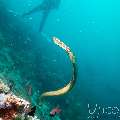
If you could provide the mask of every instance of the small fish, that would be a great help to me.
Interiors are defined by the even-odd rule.
[[[32,87],[33,86],[29,85],[27,87],[27,92],[30,97],[32,94]]]
[[[57,114],[59,114],[61,111],[62,110],[58,107],[53,108],[50,112],[50,116],[53,117]]]

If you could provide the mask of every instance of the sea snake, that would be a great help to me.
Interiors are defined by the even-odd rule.
[[[58,96],[63,95],[69,92],[74,86],[76,82],[77,74],[77,70],[75,57],[73,53],[69,47],[64,43],[62,41],[55,37],[52,38],[53,43],[57,45],[65,51],[69,57],[70,60],[72,64],[72,78],[69,83],[62,88],[59,89],[54,91],[45,92],[41,94],[40,98],[46,97],[49,96]]]

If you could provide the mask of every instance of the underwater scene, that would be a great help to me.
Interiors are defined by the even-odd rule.
[[[120,53],[120,6],[120,1],[116,0],[49,0],[0,0],[0,120],[120,120]]]

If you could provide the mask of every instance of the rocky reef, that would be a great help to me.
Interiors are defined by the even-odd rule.
[[[54,102],[51,102],[51,104],[48,104],[48,102],[43,102],[39,107],[38,103],[38,99],[41,94],[42,93],[46,91],[55,89],[60,87],[67,83],[66,79],[70,80],[69,79],[71,68],[70,63],[68,63],[68,59],[64,53],[55,46],[51,44],[48,40],[44,34],[44,36],[31,30],[31,29],[19,16],[15,16],[11,13],[6,10],[5,9],[5,8],[0,6],[0,60],[0,77],[4,83],[8,85],[10,89],[10,91],[20,98],[25,99],[23,100],[29,101],[32,107],[37,106],[36,112],[35,115],[36,116],[41,120],[60,120],[59,116],[55,115],[57,116],[51,118],[49,114],[51,105],[54,106],[58,105],[59,103],[62,108],[61,104],[66,105],[64,104],[69,105],[70,101],[66,100],[66,96],[61,98],[57,98],[57,100],[53,98],[51,101],[54,99]],[[70,113],[72,115],[73,110],[71,108],[70,110],[68,106],[65,109],[64,113],[63,113],[65,117],[64,119],[68,117]],[[66,68],[66,66],[62,66],[63,62],[64,63],[69,65],[70,67]],[[66,72],[67,74],[63,74],[63,72]],[[67,112],[71,110],[71,113]],[[60,59],[63,58],[65,59]]]
[[[4,120],[9,120],[16,119],[19,115],[20,113],[23,117],[25,115],[23,114],[29,110],[28,108],[30,107],[30,103],[27,101],[23,99],[18,97],[11,92],[9,87],[5,84],[4,84],[2,80],[0,80],[0,118]]]
[[[17,66],[18,64],[14,62],[16,61],[22,63],[26,62],[25,57],[21,57],[20,54],[14,53],[13,52],[11,49],[11,48],[6,45],[5,43],[7,39],[4,36],[1,30],[0,33],[0,46],[1,44],[0,53],[0,119],[5,120],[52,120],[60,120],[59,116],[55,115],[57,116],[51,118],[50,114],[49,116],[50,110],[50,104],[46,103],[48,102],[43,102],[39,107],[39,105],[36,100],[38,96],[40,94],[33,86],[32,89],[33,93],[28,93],[29,85],[31,80],[25,81],[25,78],[23,78],[23,72],[26,71],[26,67],[22,72],[22,68],[21,70],[19,65],[19,67]],[[31,116],[27,115],[33,106],[37,106],[37,108],[34,116]],[[11,56],[14,54],[18,56],[15,57]],[[13,58],[16,58],[14,61]],[[31,61],[26,61],[29,62]],[[12,51],[12,53],[10,52]]]
[[[9,86],[8,85],[4,83],[2,79],[0,79],[0,119],[3,120],[39,120],[43,119],[41,120],[49,120],[51,119],[49,115],[49,106],[48,108],[47,104],[42,104],[39,108],[39,113],[42,114],[38,117],[41,118],[39,119],[38,118],[35,114],[35,110],[34,112],[32,108],[31,106],[32,106],[29,101],[25,100],[21,97],[16,96],[11,90]],[[52,119],[55,120],[60,120],[59,117],[56,116],[56,117]],[[28,113],[33,113],[31,114]]]

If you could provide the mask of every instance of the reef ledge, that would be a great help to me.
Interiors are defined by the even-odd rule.
[[[0,79],[0,120],[40,120],[35,116],[30,116],[27,114],[31,112],[31,106],[29,101],[24,100],[24,99],[17,96],[12,93],[8,85],[6,84]]]

